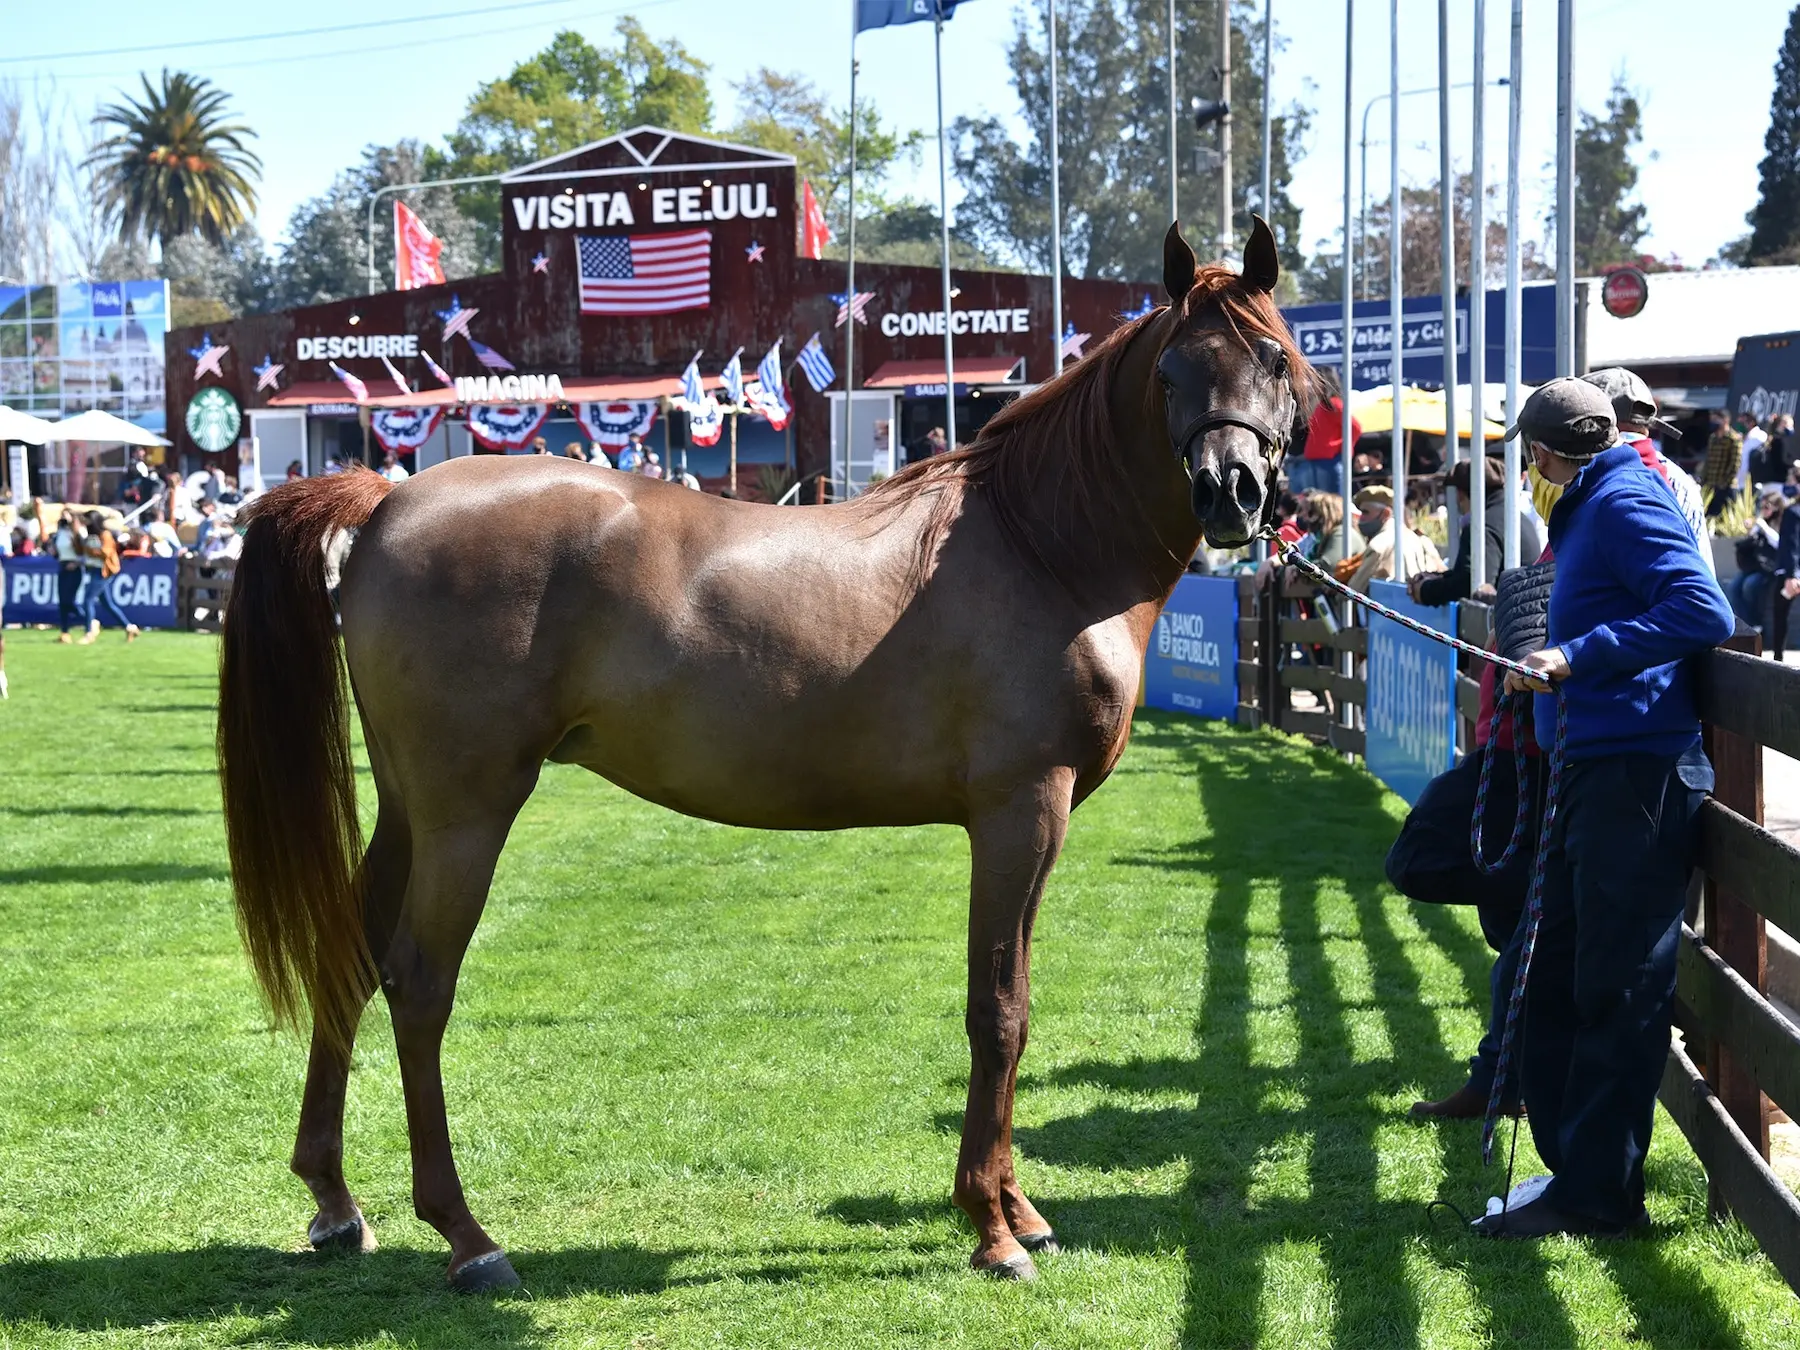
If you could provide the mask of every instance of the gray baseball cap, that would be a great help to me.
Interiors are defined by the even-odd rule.
[[[1656,399],[1643,379],[1634,372],[1624,367],[1610,367],[1590,372],[1580,378],[1598,388],[1612,403],[1616,423],[1621,426],[1628,422],[1652,427],[1667,437],[1680,440],[1680,432],[1657,416],[1659,409]]]
[[[1526,400],[1514,425],[1505,432],[1508,440],[1523,435],[1527,441],[1541,442],[1559,456],[1573,460],[1587,460],[1608,448],[1616,439],[1617,427],[1612,403],[1599,388],[1583,379],[1565,377],[1543,384]]]

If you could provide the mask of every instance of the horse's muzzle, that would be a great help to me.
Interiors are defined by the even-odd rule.
[[[1249,543],[1257,529],[1264,511],[1265,490],[1261,479],[1250,466],[1239,462],[1227,462],[1221,467],[1204,460],[1195,470],[1192,481],[1192,509],[1203,530],[1207,543],[1216,548],[1237,548]]]

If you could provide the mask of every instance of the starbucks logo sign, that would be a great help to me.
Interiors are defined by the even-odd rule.
[[[202,451],[213,453],[224,451],[236,443],[242,420],[239,406],[230,393],[218,386],[209,386],[198,391],[189,403],[185,417],[186,428],[193,441]]]

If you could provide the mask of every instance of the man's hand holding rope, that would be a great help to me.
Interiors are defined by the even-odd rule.
[[[1567,677],[1570,673],[1569,661],[1561,649],[1553,647],[1532,653],[1523,658],[1522,664],[1536,674],[1537,678],[1532,678],[1511,669],[1505,673],[1504,689],[1506,693],[1530,692],[1537,693],[1550,693],[1554,683]]]

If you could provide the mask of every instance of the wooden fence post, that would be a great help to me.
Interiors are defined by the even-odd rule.
[[[1276,729],[1282,729],[1285,694],[1280,679],[1282,648],[1280,633],[1283,602],[1281,584],[1282,568],[1272,568],[1267,583],[1259,593],[1260,615],[1259,659],[1261,663],[1260,697],[1263,725]]]
[[[1760,993],[1766,992],[1766,931],[1764,917],[1735,894],[1723,888],[1709,874],[1705,883],[1705,943]],[[1706,750],[1717,778],[1713,795],[1718,802],[1760,827],[1763,821],[1762,745],[1757,741],[1709,723],[1703,729]],[[1706,1078],[1728,1114],[1765,1161],[1769,1158],[1768,1104],[1752,1075],[1736,1063],[1730,1049],[1714,1038],[1707,1045]],[[1721,646],[1726,649],[1760,656],[1761,640],[1755,632],[1736,635]],[[1709,1179],[1709,1211],[1716,1220],[1728,1212],[1716,1182]]]

